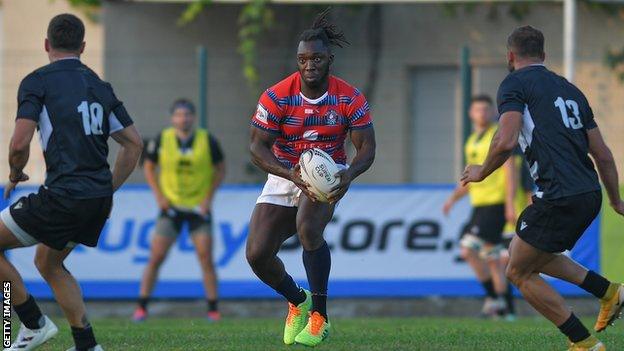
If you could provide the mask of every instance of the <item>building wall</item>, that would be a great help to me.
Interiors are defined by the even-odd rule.
[[[3,0],[0,6],[0,154],[0,183],[4,182],[8,173],[8,146],[13,129],[17,103],[16,97],[19,84],[24,77],[35,69],[48,63],[47,55],[44,49],[44,41],[48,24],[51,18],[60,13],[72,13],[80,17],[85,22],[86,36],[86,47],[83,59],[96,72],[101,75],[103,71],[103,36],[104,32],[100,24],[87,19],[81,12],[69,6],[65,0],[48,1],[36,0]],[[25,172],[30,175],[32,183],[41,183],[45,176],[45,168],[42,152],[39,144],[36,140],[32,144],[30,161]]]
[[[249,117],[255,108],[257,95],[249,90],[241,72],[241,59],[237,51],[237,19],[241,7],[237,5],[212,5],[189,26],[177,26],[176,20],[184,8],[183,4],[116,2],[104,2],[105,51],[104,68],[106,78],[113,83],[118,95],[125,103],[145,137],[152,137],[168,123],[168,108],[171,101],[181,95],[196,99],[198,82],[196,56],[196,47],[201,44],[208,48],[209,58],[208,84],[209,128],[221,142],[226,152],[229,182],[256,182],[262,177],[250,164],[247,150]],[[362,176],[362,182],[400,183],[412,179],[413,140],[412,89],[411,73],[417,68],[445,66],[458,67],[460,47],[468,44],[472,53],[472,62],[477,66],[505,67],[505,38],[511,30],[521,24],[530,23],[542,29],[546,35],[547,65],[561,73],[562,49],[562,7],[557,4],[535,5],[525,20],[518,22],[506,16],[504,6],[498,19],[488,19],[488,8],[479,6],[468,12],[461,6],[454,17],[439,5],[393,5],[382,6],[381,23],[381,49],[376,89],[368,96],[372,106],[379,148],[376,163],[371,171]],[[586,93],[620,167],[624,166],[624,142],[621,138],[624,126],[618,112],[623,110],[624,85],[602,64],[607,47],[624,45],[624,22],[603,12],[589,10],[580,5],[578,36],[578,61],[576,81],[581,89]],[[313,13],[308,8],[280,5],[275,7],[276,23],[261,40],[258,59],[262,87],[267,87],[295,69],[294,56],[298,33],[313,19]],[[377,26],[369,21],[370,7],[335,7],[334,12],[336,22],[342,26],[352,45],[344,49],[337,49],[334,73],[366,91],[370,84],[371,51],[369,47]],[[453,141],[461,135],[456,133],[448,142],[453,142],[455,173],[461,168],[461,144]],[[456,179],[457,174],[442,174],[433,181],[446,182]],[[460,121],[458,110],[447,117]],[[143,181],[138,173],[132,181]],[[442,151],[433,149],[431,153],[436,156]]]

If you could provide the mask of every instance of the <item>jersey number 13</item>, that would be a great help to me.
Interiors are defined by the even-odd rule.
[[[583,126],[580,115],[578,103],[574,100],[565,100],[561,97],[559,97],[555,100],[554,105],[559,108],[564,125],[568,128],[573,129],[581,129]],[[574,117],[570,117],[568,113],[568,109],[572,111]]]

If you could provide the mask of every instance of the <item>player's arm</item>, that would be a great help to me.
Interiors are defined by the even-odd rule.
[[[214,174],[213,181],[201,206],[202,208],[202,212],[206,215],[211,209],[211,205],[216,191],[219,187],[223,181],[225,177],[226,170],[224,161],[220,161],[214,165]]]
[[[5,189],[4,197],[7,198],[19,182],[26,181],[30,178],[23,172],[23,170],[27,163],[29,158],[30,144],[37,126],[37,122],[24,118],[17,118],[15,129],[9,145],[9,168],[10,166],[9,183]]]
[[[499,128],[492,141],[486,159],[482,165],[468,165],[464,171],[461,178],[461,183],[465,185],[471,182],[480,182],[505,163],[517,145],[519,133],[522,126],[522,113],[515,111],[509,111],[502,114],[499,124]]]
[[[226,173],[226,168],[222,150],[216,140],[211,137],[209,137],[210,148],[212,156],[213,161],[218,161],[213,164],[214,170],[214,174],[212,183],[208,191],[204,200],[201,205],[201,210],[204,215],[206,215],[210,212],[212,205],[213,198],[216,191],[222,183]],[[218,158],[214,157],[218,155]]]
[[[120,149],[118,150],[112,176],[113,192],[120,188],[130,175],[134,169],[141,155],[143,148],[143,141],[140,135],[134,125],[130,125],[112,134],[111,137],[120,145]]]
[[[460,182],[455,188],[452,193],[446,201],[443,206],[443,212],[446,216],[447,215],[449,214],[451,209],[457,201],[458,201],[468,194],[469,189],[469,185],[462,185]]]
[[[504,164],[505,184],[505,214],[507,222],[510,223],[515,224],[516,220],[515,199],[518,186],[519,169],[516,166],[515,157],[509,157]]]
[[[154,139],[150,140],[145,148],[145,157],[143,165],[144,177],[156,199],[158,206],[161,210],[167,210],[169,207],[169,202],[164,195],[160,187],[158,180],[158,158],[160,150],[160,143],[161,135],[159,135]]]
[[[289,180],[296,184],[311,200],[316,200],[315,196],[308,190],[307,185],[301,178],[300,173],[300,168],[298,164],[293,168],[289,169],[280,162],[272,152],[272,147],[278,135],[261,129],[252,125],[251,130],[251,137],[249,149],[251,154],[251,159],[254,164],[265,172],[276,175]]]
[[[596,164],[601,179],[606,189],[609,199],[610,204],[618,214],[624,215],[624,204],[622,201],[619,191],[619,181],[617,168],[611,151],[605,142],[598,127],[596,127],[591,129],[587,130],[589,145],[589,152]]]
[[[158,181],[158,164],[153,160],[149,158],[146,158],[143,165],[144,175],[145,179],[153,193],[160,209],[165,210],[169,209],[169,203],[165,196],[160,188]]]
[[[364,129],[356,129],[351,131],[350,137],[356,150],[356,155],[353,159],[349,167],[338,172],[336,176],[340,177],[340,183],[334,187],[328,197],[329,203],[334,203],[340,200],[346,193],[352,181],[361,174],[370,168],[374,161],[376,146],[374,128],[371,126]]]
[[[10,169],[9,182],[5,189],[4,196],[7,198],[19,182],[28,180],[29,178],[23,171],[29,159],[30,144],[39,121],[39,117],[43,107],[43,101],[45,93],[44,86],[40,78],[37,74],[30,74],[24,78],[20,84],[18,91],[18,106],[16,123],[14,132],[11,139],[9,147],[9,165]]]

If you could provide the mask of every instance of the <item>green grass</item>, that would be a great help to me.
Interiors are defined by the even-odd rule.
[[[406,319],[363,318],[359,319],[335,319],[329,340],[316,349],[323,350],[364,350],[368,351],[383,350],[439,350],[444,351],[463,350],[531,351],[562,350],[566,349],[565,339],[557,329],[541,318],[526,318],[513,323],[471,319],[436,318],[412,318]],[[282,321],[277,319],[226,319],[218,323],[209,323],[199,319],[160,319],[149,320],[141,324],[135,324],[125,319],[99,319],[93,321],[97,338],[106,350],[259,350],[305,350],[304,346],[286,346],[282,344]],[[59,334],[40,350],[65,350],[73,344],[66,322],[57,320],[60,330]],[[599,336],[611,350],[624,350],[624,326],[620,323]],[[593,320],[583,320],[589,327]]]
[[[603,195],[604,202],[602,214],[601,243],[602,256],[601,257],[601,265],[602,273],[610,279],[615,281],[624,282],[624,257],[622,254],[624,251],[624,219],[615,212],[608,204],[608,198],[605,192]],[[620,193],[624,193],[624,187],[622,187]]]

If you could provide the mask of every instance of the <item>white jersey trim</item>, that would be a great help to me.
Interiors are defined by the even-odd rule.
[[[121,130],[125,128],[123,126],[121,123],[118,119],[114,112],[109,113],[109,119],[110,129],[109,134],[111,134]]]
[[[53,129],[49,115],[47,109],[44,104],[39,117],[39,123],[38,121],[39,129],[39,133],[41,146],[43,151],[46,151],[48,143],[52,133]]]

